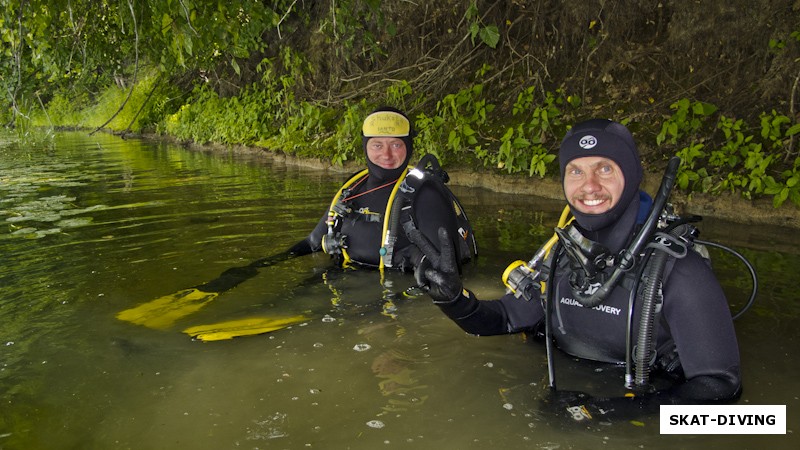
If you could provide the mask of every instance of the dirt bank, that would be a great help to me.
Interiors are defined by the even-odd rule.
[[[680,214],[694,214],[722,219],[742,224],[767,225],[800,229],[800,208],[788,202],[778,208],[774,208],[770,199],[748,200],[736,195],[726,193],[717,195],[699,194],[688,195],[677,191],[672,194],[671,201]],[[530,195],[553,199],[564,198],[560,183],[554,179],[543,179],[524,176],[494,173],[487,169],[478,171],[455,167],[445,167],[453,185],[482,188],[501,193],[516,195]],[[277,163],[336,173],[353,173],[364,165],[352,162],[343,166],[334,166],[330,162],[317,159],[307,159],[273,152],[260,148],[239,146],[231,147],[208,145],[203,146],[189,145],[192,149],[204,151],[220,151],[250,154]],[[652,194],[657,191],[661,180],[662,173],[646,173],[644,187],[646,191]]]

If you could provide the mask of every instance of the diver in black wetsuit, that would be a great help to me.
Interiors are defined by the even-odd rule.
[[[338,264],[412,271],[424,256],[407,238],[404,228],[415,227],[424,235],[433,239],[440,227],[445,228],[453,238],[459,264],[470,259],[476,250],[471,228],[457,200],[444,185],[445,180],[433,173],[409,170],[408,165],[413,153],[414,128],[407,116],[399,110],[389,107],[380,107],[367,116],[362,127],[362,143],[367,161],[367,169],[353,176],[342,189],[311,234],[290,248],[290,252],[301,255],[323,250],[336,257]],[[443,175],[434,159],[435,169]],[[401,217],[387,217],[395,213]]]
[[[728,401],[737,398],[741,391],[739,350],[729,308],[723,292],[707,261],[695,251],[689,251],[682,257],[671,258],[663,275],[659,310],[655,316],[656,326],[652,340],[655,353],[651,367],[670,372],[677,381],[668,390],[649,395],[662,403]],[[628,247],[650,211],[652,199],[639,189],[643,172],[637,148],[629,131],[621,124],[602,118],[579,123],[568,132],[560,147],[559,158],[565,196],[574,217],[577,241],[583,240],[587,247],[604,250],[603,255],[617,255]],[[585,272],[578,269],[587,262],[580,260],[580,253],[569,254],[556,247],[561,256],[545,286],[550,300],[550,333],[560,349],[575,357],[620,364],[625,362],[631,349],[626,344],[629,301],[631,287],[630,276],[624,276],[601,303],[585,305],[579,300],[595,291],[615,268],[613,259],[603,259],[596,276],[587,281]],[[510,293],[495,301],[480,301],[464,287],[453,266],[451,251],[443,244],[441,255],[420,236],[412,234],[411,238],[433,262],[433,266],[417,273],[419,283],[429,285],[429,293],[438,307],[468,333],[479,335],[495,335],[534,330],[545,320],[545,298],[539,285],[529,293],[527,300]],[[633,317],[640,317],[642,301],[634,302]],[[638,320],[633,320],[633,337],[639,333]],[[447,232],[440,230],[439,235],[447,241]],[[626,273],[637,273],[635,268]]]

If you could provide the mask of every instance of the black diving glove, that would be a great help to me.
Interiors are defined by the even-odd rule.
[[[306,238],[298,242],[285,251],[288,253],[298,256],[302,256],[313,253],[315,251],[312,246],[308,238]]]
[[[458,298],[461,294],[463,287],[458,271],[458,265],[453,244],[445,228],[441,227],[437,230],[441,251],[437,250],[419,230],[415,229],[408,233],[409,238],[422,252],[424,256],[415,269],[415,277],[419,286],[427,290],[435,303],[449,303]]]

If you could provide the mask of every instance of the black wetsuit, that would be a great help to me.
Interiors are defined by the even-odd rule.
[[[663,282],[663,308],[660,314],[656,344],[659,356],[677,354],[685,381],[674,387],[669,395],[693,401],[711,401],[735,398],[740,392],[739,354],[737,341],[727,300],[707,261],[691,250],[684,259],[676,259]],[[625,362],[629,291],[622,283],[615,288],[607,299],[595,308],[586,308],[574,300],[565,267],[556,271],[556,288],[552,316],[552,333],[559,348],[572,355],[593,360],[617,363]],[[479,335],[492,335],[512,333],[535,329],[544,319],[544,309],[540,298],[529,301],[508,294],[496,301],[480,301],[470,292],[449,303],[437,303],[444,312],[468,333]],[[636,230],[640,201],[633,201],[614,225],[595,232],[581,231],[584,236],[605,246],[615,253],[627,246]],[[638,333],[639,301],[634,311],[634,340]]]
[[[369,267],[378,267],[380,262],[380,253],[383,225],[388,200],[394,187],[393,183],[369,193],[356,197],[359,194],[384,185],[393,180],[379,179],[372,175],[349,192],[349,196],[354,198],[346,204],[353,212],[343,218],[340,232],[346,236],[347,252],[352,262]],[[417,228],[432,242],[438,245],[437,231],[440,226],[449,230],[451,236],[458,236],[456,214],[451,200],[434,184],[440,181],[431,181],[423,184],[413,198],[412,207],[412,217]],[[391,267],[410,272],[423,256],[401,231],[394,247]],[[327,211],[315,228],[308,237],[294,246],[291,250],[301,254],[314,252],[322,250],[321,240],[328,230],[326,222],[328,217]],[[469,255],[459,255],[461,260],[468,259]],[[369,220],[370,216],[378,219]]]

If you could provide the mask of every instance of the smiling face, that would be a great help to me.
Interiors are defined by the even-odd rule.
[[[625,185],[624,176],[620,168],[613,160],[604,157],[591,156],[577,158],[568,162],[565,169],[563,184],[566,198],[570,205],[578,211],[587,214],[600,214],[608,211],[618,203]]]
[[[401,138],[387,137],[374,137],[369,139],[366,145],[367,155],[370,161],[374,164],[385,169],[395,169],[401,166],[405,162],[407,151],[405,142]]]

